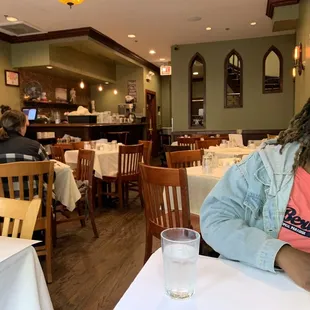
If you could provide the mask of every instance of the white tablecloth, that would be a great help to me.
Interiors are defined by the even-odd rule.
[[[187,168],[187,175],[189,191],[190,211],[195,214],[200,214],[200,209],[204,200],[216,184],[219,181],[226,171],[225,168],[217,168],[213,170],[211,174],[207,174],[203,173],[201,165],[196,167]]]
[[[228,309],[233,310],[280,310],[307,309],[310,304],[310,294],[297,286],[283,273],[274,274],[255,269],[236,262],[200,256],[198,262],[198,279],[196,287],[196,293],[191,299],[180,301],[174,300],[164,294],[163,266],[161,248],[153,254],[117,305],[115,309],[120,310],[200,310],[224,310]]]
[[[36,241],[11,238],[0,237],[0,310],[52,310],[53,308],[42,270],[36,252],[31,245]]]
[[[73,211],[76,207],[76,203],[81,197],[81,195],[76,184],[71,168],[69,166],[55,160],[54,170],[56,174],[56,178],[54,183],[54,187],[55,199],[63,204],[69,211]]]
[[[118,171],[118,156],[119,152],[117,151],[102,151],[96,150],[95,153],[95,159],[94,164],[95,176],[99,178],[103,178],[101,177],[106,176],[114,177],[117,175]],[[75,169],[77,165],[78,157],[78,150],[71,150],[65,152],[65,160],[68,165],[73,169]]]
[[[248,155],[257,150],[255,149],[245,148],[235,147],[229,148],[213,147],[211,146],[208,150],[215,153],[218,158],[229,157],[239,156],[243,156]]]

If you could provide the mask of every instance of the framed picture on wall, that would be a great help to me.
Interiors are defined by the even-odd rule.
[[[7,70],[4,71],[5,75],[5,85],[8,86],[19,87],[20,85],[19,72]]]

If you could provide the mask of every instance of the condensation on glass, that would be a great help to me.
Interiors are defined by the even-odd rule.
[[[263,61],[263,93],[278,93],[283,91],[283,58],[281,53],[275,46],[271,46],[264,56]]]
[[[242,92],[243,86],[243,64],[242,59],[236,50],[232,50],[227,56],[225,60],[224,72],[225,76],[225,95],[224,93],[225,101],[225,105],[224,103],[225,108],[239,108],[243,107],[243,96]]]
[[[204,58],[198,53],[193,56],[190,62],[189,67],[189,128],[205,128],[206,116],[206,67]]]

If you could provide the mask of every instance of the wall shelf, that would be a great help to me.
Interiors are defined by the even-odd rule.
[[[87,106],[85,105],[75,104],[69,103],[51,102],[44,102],[28,101],[24,101],[24,106],[26,107],[45,108],[49,108],[68,109],[76,109],[80,106],[82,106],[88,108],[88,104]]]

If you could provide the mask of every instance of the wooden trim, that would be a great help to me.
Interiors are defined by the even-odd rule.
[[[282,93],[283,91],[283,57],[279,49],[278,49],[273,45],[272,45],[265,54],[263,58],[263,69],[262,84],[262,88],[263,94]],[[266,91],[265,86],[266,67],[266,60],[268,56],[271,52],[273,52],[278,56],[280,63],[280,90],[270,91]]]
[[[267,5],[266,11],[266,15],[271,18],[273,18],[274,11],[275,7],[279,7],[282,6],[298,4],[301,1],[299,0],[268,0]]]
[[[224,64],[224,108],[243,108],[243,60],[240,54],[234,49],[226,56]],[[232,55],[236,55],[238,58],[240,62],[240,106],[236,107],[228,107],[227,104],[227,77],[228,79],[227,65],[229,64],[229,60]]]
[[[188,70],[188,87],[189,85],[188,92],[188,123],[189,129],[201,129],[206,128],[206,63],[203,57],[200,53],[197,52],[191,59],[189,63]],[[196,60],[202,63],[203,65],[203,78],[199,78],[203,81],[204,81],[203,92],[204,96],[203,97],[203,107],[204,111],[203,120],[204,125],[203,127],[197,126],[192,126],[191,116],[192,114],[192,85],[193,79],[192,74],[192,67],[194,63]],[[198,78],[197,78],[193,81],[197,82]]]
[[[11,36],[4,33],[0,32],[0,41],[3,41],[11,43],[12,42],[12,38]]]
[[[52,40],[68,38],[84,36],[87,36],[100,43],[129,58],[150,69],[160,74],[160,68],[141,57],[118,43],[109,37],[96,30],[91,27],[83,27],[85,28],[80,28],[63,30],[55,31],[33,35],[22,36],[20,37],[13,36],[9,36],[10,42],[14,44],[19,43],[23,43]]]

